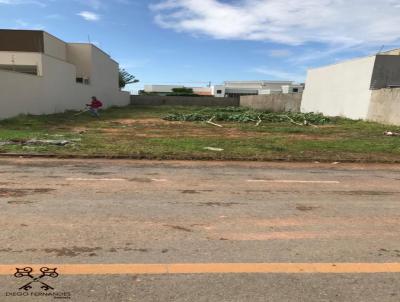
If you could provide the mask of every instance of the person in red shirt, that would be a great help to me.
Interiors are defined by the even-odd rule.
[[[94,116],[99,118],[100,117],[98,111],[100,109],[103,107],[103,103],[99,100],[98,100],[96,96],[93,96],[91,99],[91,103],[86,105],[88,109],[91,113]]]

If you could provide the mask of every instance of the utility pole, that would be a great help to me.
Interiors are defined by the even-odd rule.
[[[383,50],[385,47],[385,45],[382,45],[382,46],[378,52],[377,54],[380,54]]]

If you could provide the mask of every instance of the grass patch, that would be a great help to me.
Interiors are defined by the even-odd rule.
[[[128,106],[124,108],[111,108],[102,112],[101,119],[96,119],[87,114],[75,116],[75,112],[40,116],[22,116],[0,121],[0,153],[35,154],[53,154],[61,156],[98,156],[161,159],[204,159],[227,160],[300,160],[396,162],[400,160],[400,137],[387,137],[383,135],[384,130],[400,131],[400,127],[391,127],[375,123],[337,118],[327,118],[320,115],[306,114],[275,114],[238,108],[170,107],[171,106],[145,107]],[[42,145],[24,145],[23,142],[31,139],[52,140],[72,140],[67,146]],[[219,128],[205,123],[212,117],[224,128]],[[304,119],[319,127],[299,126],[292,122],[303,123]],[[224,151],[206,151],[205,147],[220,148]],[[1,142],[16,141],[20,143],[2,145]],[[257,128],[258,116],[263,121]]]

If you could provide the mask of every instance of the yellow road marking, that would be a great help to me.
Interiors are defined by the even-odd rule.
[[[159,275],[170,274],[228,274],[251,273],[258,273],[269,274],[273,273],[290,274],[317,274],[356,274],[387,273],[400,273],[400,263],[299,263],[189,263],[185,264],[56,264],[32,265],[26,264],[4,265],[0,265],[0,275],[11,275],[15,273],[17,268],[31,267],[38,273],[41,267],[56,268],[59,273],[65,275],[114,275],[147,274]]]
[[[269,183],[273,183],[292,184],[340,184],[340,181],[316,181],[298,180],[248,180],[248,182],[252,182]]]
[[[117,178],[66,178],[67,181],[127,181],[127,179]]]

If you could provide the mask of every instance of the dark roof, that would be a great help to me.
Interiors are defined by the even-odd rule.
[[[37,52],[44,53],[44,31],[36,30],[20,30],[0,29],[0,51],[10,51],[33,52]]]

